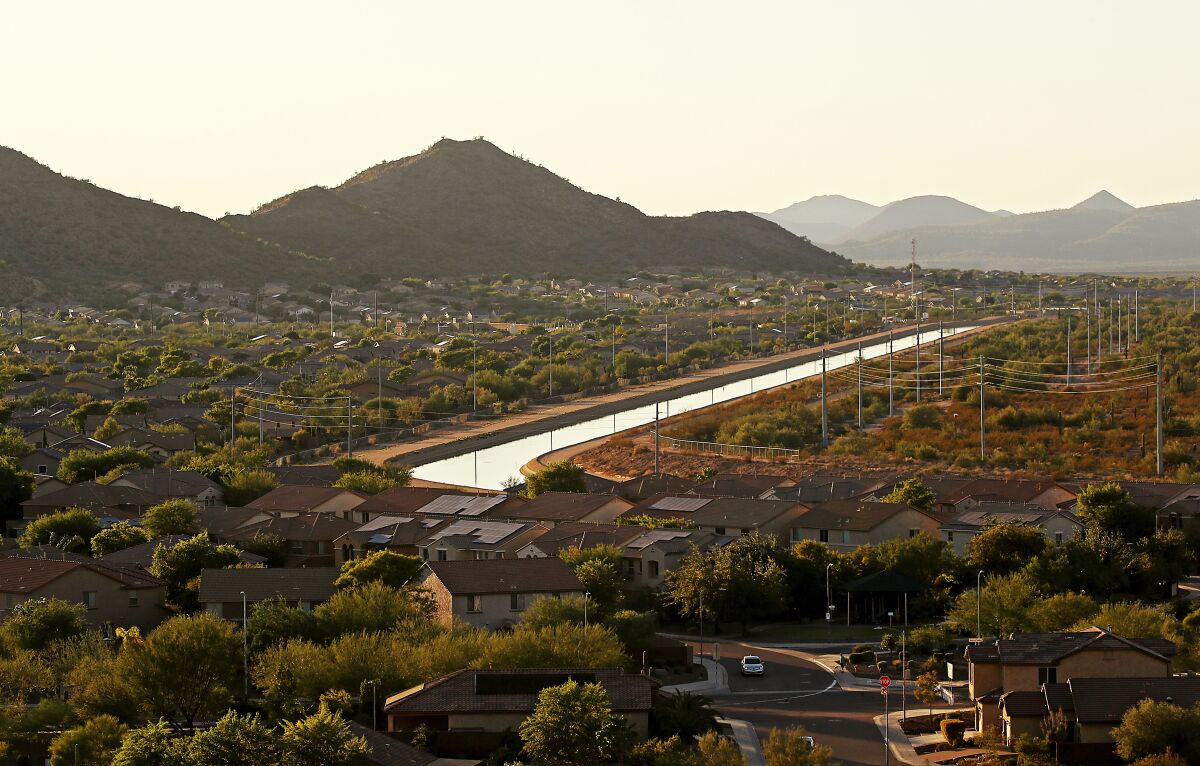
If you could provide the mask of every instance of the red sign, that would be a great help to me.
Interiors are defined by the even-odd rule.
[[[888,676],[881,676],[879,681],[881,688],[885,689],[890,686],[891,680]]]

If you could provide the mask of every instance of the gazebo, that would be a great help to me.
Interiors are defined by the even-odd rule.
[[[852,593],[856,604],[866,606],[859,612],[873,618],[883,612],[889,611],[902,615],[902,625],[908,625],[908,594],[928,591],[928,586],[893,570],[887,569],[860,578],[843,585],[847,599],[847,625],[850,624],[852,609]]]

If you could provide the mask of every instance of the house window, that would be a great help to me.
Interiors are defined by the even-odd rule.
[[[83,603],[87,609],[97,609],[97,591],[85,591],[83,594]]]
[[[139,594],[137,590],[129,592],[128,601],[128,606],[131,608],[137,608],[139,605]]]
[[[304,553],[304,545],[302,541],[293,541],[290,546],[291,552],[295,554],[300,554]]]
[[[913,538],[917,536],[920,532],[920,530],[916,528],[910,528],[908,532],[909,538]]]
[[[522,611],[525,609],[526,599],[525,594],[515,593],[510,595],[510,611]]]
[[[954,539],[954,534],[952,531],[948,531],[947,530],[946,535],[947,542],[953,543]]]
[[[47,465],[38,465],[37,473],[41,475],[48,475],[49,473]]]
[[[718,535],[725,535],[726,531],[727,530],[723,527],[716,527],[714,532]]]
[[[745,536],[750,534],[750,529],[746,528],[741,528],[740,532],[742,536]]]
[[[1052,684],[1057,682],[1057,667],[1038,667],[1038,678],[1039,686],[1046,684]]]
[[[436,552],[438,561],[447,561],[447,549],[438,549]]]
[[[842,544],[850,544],[850,534],[849,530],[842,530],[841,535],[841,540]]]
[[[659,562],[653,560],[648,563],[649,569],[649,575],[652,577],[659,577]]]
[[[1063,540],[1063,532],[1055,532],[1055,544],[1062,544]]]
[[[829,543],[829,530],[825,529],[819,530],[819,541],[825,543]]]
[[[467,613],[478,613],[482,611],[482,599],[480,595],[467,595]]]
[[[428,555],[428,549],[424,548],[420,548],[420,553],[423,560],[428,561],[429,556]]]

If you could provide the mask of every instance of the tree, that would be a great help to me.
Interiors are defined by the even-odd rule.
[[[405,624],[415,624],[425,621],[425,604],[414,597],[376,580],[354,588],[337,592],[326,602],[316,607],[314,615],[322,634],[329,637],[341,636],[348,633],[389,631]]]
[[[56,477],[67,483],[74,483],[87,480],[92,480],[105,474],[119,466],[136,466],[142,468],[150,468],[156,463],[148,453],[129,447],[114,447],[102,452],[93,452],[89,450],[76,450],[71,452],[60,462]]]
[[[1080,621],[1072,627],[1076,630],[1083,630],[1093,626],[1102,626],[1114,633],[1129,638],[1162,638],[1179,642],[1179,623],[1164,605],[1148,605],[1124,602],[1109,602],[1101,605],[1095,614]]]
[[[1186,708],[1170,703],[1145,699],[1126,711],[1119,725],[1111,731],[1118,755],[1128,761],[1171,752],[1181,757],[1188,763],[1200,763],[1200,705]]]
[[[929,713],[932,717],[932,705],[937,702],[940,698],[938,691],[939,678],[936,671],[930,671],[916,678],[914,689],[914,697],[916,701],[929,705]]]
[[[28,454],[33,448],[27,443],[21,430],[11,426],[2,426],[0,430],[0,456],[9,458],[18,459]]]
[[[402,554],[386,550],[368,552],[364,557],[348,561],[343,564],[340,575],[335,582],[335,586],[340,589],[354,588],[370,582],[380,582],[392,588],[400,589],[417,577],[424,563],[420,557]]]
[[[1004,574],[1021,568],[1032,558],[1044,553],[1049,543],[1045,533],[1040,528],[1017,523],[997,523],[987,526],[967,543],[967,559],[973,569],[981,569],[990,574]]]
[[[988,578],[983,585],[979,613],[981,628],[985,635],[1001,635],[1030,630],[1033,626],[1032,606],[1040,599],[1039,590],[1033,578],[1024,571]],[[948,620],[960,633],[975,634],[977,617],[975,589],[969,589],[962,592],[955,601],[948,616]]]
[[[719,735],[714,731],[709,731],[699,738],[697,745],[699,763],[705,766],[746,766],[746,761],[738,745],[734,742]]]
[[[190,500],[180,498],[168,500],[150,507],[143,516],[142,525],[153,539],[172,535],[194,535],[200,528],[199,507]]]
[[[175,739],[169,726],[165,721],[159,720],[127,732],[122,739],[120,747],[113,758],[111,766],[171,766],[178,761],[174,756]]]
[[[3,623],[3,632],[19,649],[42,650],[55,641],[63,641],[82,634],[86,630],[85,609],[82,603],[69,602],[54,598],[38,598],[20,602],[13,607],[10,617]]]
[[[236,547],[228,544],[214,545],[209,539],[207,531],[203,531],[193,537],[179,541],[170,546],[159,544],[152,556],[151,573],[167,583],[167,596],[170,601],[186,610],[194,610],[198,604],[197,587],[193,580],[198,577],[204,568],[225,568],[233,566],[240,561],[241,553]]]
[[[1087,527],[1089,531],[1102,531],[1118,535],[1131,542],[1153,534],[1155,521],[1153,512],[1135,505],[1126,491],[1116,482],[1087,485],[1078,495],[1078,517]]]
[[[246,470],[235,473],[223,482],[223,492],[226,504],[233,507],[241,507],[261,497],[279,486],[278,480],[273,473],[263,470]]]
[[[149,541],[151,537],[144,528],[132,525],[126,521],[120,521],[97,533],[91,540],[92,557],[100,558],[109,554]]]
[[[252,609],[246,624],[248,646],[251,652],[256,654],[272,646],[286,642],[292,639],[312,639],[317,637],[317,623],[311,611],[289,604],[282,596],[258,602]]]
[[[34,486],[34,477],[32,473],[21,468],[14,458],[0,457],[0,521],[17,519],[21,517],[21,511],[20,504],[32,497]]]
[[[19,541],[20,546],[27,548],[42,545],[52,545],[64,550],[86,552],[90,550],[90,541],[100,530],[100,521],[90,510],[79,508],[71,508],[63,511],[38,517],[28,524]]]
[[[937,498],[933,490],[923,484],[918,477],[911,477],[900,484],[890,493],[881,498],[882,502],[889,503],[906,504],[923,511],[928,511],[936,504]]]
[[[624,723],[619,717],[613,715],[607,693],[599,683],[581,684],[572,679],[561,685],[541,690],[534,712],[520,724],[520,733],[526,754],[540,766],[579,766],[610,761],[616,756],[622,743]]]
[[[284,722],[280,742],[282,766],[349,766],[364,762],[369,750],[365,738],[354,735],[340,713],[331,711],[329,707],[322,703],[317,713],[296,722]]]
[[[586,592],[590,593],[590,599],[597,611],[597,615],[612,613],[618,605],[621,596],[624,579],[620,571],[621,551],[614,545],[599,545],[581,549],[573,545],[559,552],[559,556],[574,572],[583,584]]]
[[[1139,759],[1132,764],[1132,766],[1188,766],[1188,762],[1176,754],[1169,751],[1165,753],[1147,756]]]
[[[180,760],[188,766],[256,766],[279,763],[279,757],[274,734],[256,715],[248,714],[242,716],[231,710],[211,727],[196,734],[180,745],[186,756]]]
[[[586,492],[583,469],[568,461],[560,461],[549,465],[540,471],[527,477],[526,486],[526,493],[531,498],[548,491],[567,492]]]
[[[799,727],[790,727],[786,729],[772,729],[763,747],[763,753],[765,766],[834,766],[831,748],[823,745],[811,745],[804,729]]]
[[[100,715],[85,721],[81,726],[66,730],[52,740],[49,748],[50,766],[73,766],[73,764],[109,764],[113,755],[119,748],[127,727],[112,716]]]
[[[702,601],[704,618],[712,620],[714,633],[719,626],[718,619],[722,617],[738,621],[744,633],[750,620],[772,618],[784,609],[787,590],[785,571],[778,561],[788,555],[774,537],[753,532],[707,553],[694,549],[684,556],[678,568],[667,574],[668,589],[664,597],[685,617],[700,618]]]
[[[370,495],[375,495],[397,486],[401,486],[397,480],[374,472],[356,472],[344,474],[335,482],[333,486],[359,492]]]
[[[241,642],[231,623],[206,613],[175,617],[161,624],[142,642],[126,643],[121,652],[117,670],[128,680],[150,714],[164,718],[178,731],[191,731],[196,718],[222,710],[229,702],[241,668]]]
[[[1041,600],[1032,607],[1031,615],[1033,624],[1032,629],[1038,632],[1053,632],[1067,630],[1079,623],[1086,622],[1090,624],[1100,607],[1093,598],[1084,594],[1067,592],[1052,595]]]
[[[660,696],[653,709],[655,725],[660,736],[677,736],[689,741],[702,734],[716,728],[716,717],[711,707],[711,700],[701,695],[684,692],[676,694],[665,694]]]

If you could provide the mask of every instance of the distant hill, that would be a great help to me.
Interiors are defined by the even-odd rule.
[[[762,217],[777,223],[795,234],[809,238],[812,242],[830,242],[839,240],[849,231],[865,222],[881,210],[878,206],[841,195],[819,195],[769,213],[757,213]]]
[[[1137,208],[1118,198],[1106,190],[1102,190],[1075,205],[1070,209],[1077,210],[1105,210],[1123,212],[1131,212]]]
[[[837,250],[851,259],[879,265],[904,265],[910,258],[910,239],[917,238],[917,261],[925,267],[1008,269],[1069,273],[1086,272],[1126,273],[1130,272],[1195,270],[1200,246],[1200,200],[1127,210],[1113,209],[1111,203],[1054,211],[1015,215],[967,225],[919,227],[896,231],[865,242],[847,242]]]
[[[279,248],[265,245],[202,216],[117,194],[89,183],[60,175],[18,151],[0,146],[0,260],[5,278],[0,281],[0,297],[7,301],[43,296],[86,298],[108,295],[112,284],[135,282],[159,289],[169,280],[227,279],[254,285],[279,274],[295,275],[312,273],[318,264]]]
[[[841,241],[845,242],[868,241],[892,232],[927,226],[959,225],[994,220],[997,216],[989,212],[947,196],[925,195],[900,200],[887,205],[871,218],[846,233]]]
[[[751,271],[816,271],[842,268],[846,262],[766,220],[743,212],[707,212],[685,217],[652,217],[621,201],[586,192],[548,170],[515,157],[484,140],[458,141],[443,139],[420,154],[371,167],[332,189],[309,188],[284,196],[246,215],[227,216],[221,222],[255,237],[315,256],[332,259],[338,272],[369,272],[388,275],[446,276],[509,272],[521,274],[552,273],[594,277],[617,276],[639,268],[709,269],[727,267]]]

